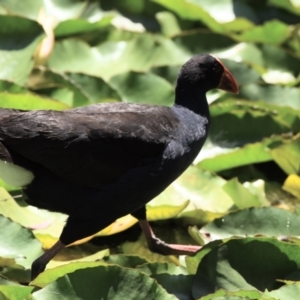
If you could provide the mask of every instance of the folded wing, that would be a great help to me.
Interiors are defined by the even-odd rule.
[[[19,164],[34,171],[40,167],[46,168],[60,177],[83,186],[98,187],[114,181],[125,172],[132,168],[149,163],[154,159],[159,159],[176,129],[178,121],[171,109],[167,107],[115,103],[113,104],[97,104],[86,107],[73,109],[61,112],[55,111],[25,111],[0,110],[0,140],[9,153],[14,163]],[[3,149],[1,159],[5,158],[6,149]]]

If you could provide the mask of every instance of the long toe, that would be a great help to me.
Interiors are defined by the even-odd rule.
[[[189,245],[173,244],[168,244],[156,237],[151,240],[151,243],[148,244],[149,249],[153,252],[158,253],[164,255],[189,255],[194,254],[199,251],[202,247],[200,246]]]

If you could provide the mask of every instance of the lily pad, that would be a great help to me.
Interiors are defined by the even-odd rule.
[[[260,208],[250,208],[236,211],[217,219],[201,228],[201,232],[206,234],[208,233],[212,239],[221,239],[233,236],[253,236],[259,234],[269,236],[297,236],[300,232],[300,220],[298,214],[294,213],[290,211],[272,207],[264,207]]]
[[[22,17],[0,15],[0,23],[2,24],[0,30],[0,63],[1,67],[0,74],[0,79],[11,81],[20,85],[24,85],[29,75],[34,63],[32,57],[37,46],[44,36],[44,32],[42,26],[36,22]]]
[[[167,300],[176,299],[176,297],[167,293],[155,280],[136,270],[124,268],[117,266],[98,266],[78,270],[63,276],[39,291],[33,293],[33,299],[41,299],[47,297],[48,300],[57,299],[57,294],[58,294],[65,299],[96,299],[104,297],[110,299],[125,299],[129,296],[133,298],[160,300],[158,299]]]
[[[13,222],[9,219],[1,215],[0,214],[1,232],[1,241],[0,256],[10,258],[14,258],[16,262],[26,268],[30,267],[32,262],[43,253],[41,245],[35,238],[31,231],[23,227],[18,224]]]
[[[217,288],[221,288],[235,292],[241,289],[250,291],[256,289],[260,291],[271,290],[275,290],[281,286],[277,279],[283,278],[290,273],[298,269],[300,265],[300,255],[299,246],[269,238],[245,238],[243,239],[232,239],[209,252],[201,261],[198,268],[193,287],[193,296],[197,299],[214,292]]]

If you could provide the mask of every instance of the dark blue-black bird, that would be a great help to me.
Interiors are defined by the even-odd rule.
[[[63,111],[40,110],[34,111],[25,111],[10,109],[0,109],[0,176],[9,184],[22,187],[29,204],[52,211],[65,213],[69,216],[59,240],[54,246],[32,263],[32,279],[45,269],[47,263],[66,245],[96,233],[124,215],[131,214],[137,218],[146,238],[149,248],[153,251],[165,254],[187,254],[196,252],[200,247],[196,246],[167,244],[155,237],[146,218],[145,204],[159,194],[171,183],[186,170],[198,154],[206,139],[210,123],[209,107],[206,98],[206,91],[217,88],[234,93],[238,93],[238,86],[233,76],[220,60],[209,54],[195,56],[185,63],[181,69],[177,79],[174,106],[170,107],[122,103],[97,104]]]

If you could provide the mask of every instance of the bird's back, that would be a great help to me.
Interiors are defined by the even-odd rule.
[[[86,107],[68,110],[63,112],[46,110],[32,111],[0,110],[0,141],[11,156],[13,162],[33,171],[39,166],[44,167],[60,177],[74,183],[89,187],[99,187],[114,181],[129,169],[142,165],[162,155],[166,146],[172,138],[172,134],[177,125],[177,120],[169,107],[153,107],[145,105],[126,105],[120,103],[93,105]],[[5,160],[5,155],[0,159]]]

